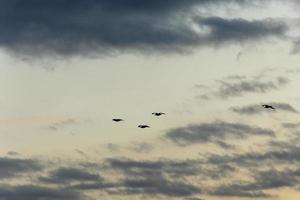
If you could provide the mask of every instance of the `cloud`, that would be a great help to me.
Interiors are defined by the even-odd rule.
[[[136,152],[139,153],[147,153],[151,152],[154,148],[155,147],[151,144],[146,142],[134,142],[132,145],[131,149]]]
[[[185,196],[189,196],[201,193],[201,189],[183,179],[183,177],[190,176],[196,176],[199,172],[199,162],[196,160],[170,160],[164,159],[151,161],[143,160],[134,160],[126,158],[122,158],[118,159],[107,159],[106,162],[107,167],[111,170],[118,171],[124,176],[124,180],[120,180],[114,185],[118,186],[114,188],[113,193],[120,194],[128,194],[161,195],[178,197]]]
[[[201,193],[201,191],[198,187],[194,186],[191,184],[186,183],[183,181],[172,181],[168,180],[162,176],[148,176],[145,178],[132,178],[124,180],[121,186],[126,188],[126,189],[122,191],[122,189],[118,192],[120,193],[131,194],[143,194],[160,195],[158,194],[169,196],[180,197],[184,196],[188,196]]]
[[[262,77],[261,75],[252,77],[242,76],[234,75],[236,76],[230,76],[216,81],[216,84],[209,88],[214,88],[203,92],[196,97],[201,99],[206,100],[213,98],[223,99],[227,99],[236,97],[240,97],[248,94],[259,93],[266,93],[274,90],[278,90],[289,83],[289,79],[285,77],[281,76],[273,77],[269,77],[265,75]],[[286,107],[283,105],[278,105],[281,107]]]
[[[265,129],[254,126],[238,123],[232,123],[220,121],[216,121],[209,123],[202,123],[189,125],[185,127],[181,127],[169,130],[164,137],[180,145],[185,145],[197,143],[205,143],[209,142],[217,144],[223,143],[225,139],[232,138],[241,139],[251,135],[256,136],[254,135],[263,136],[274,136],[274,132],[269,129]]]
[[[199,170],[198,166],[198,162],[194,160],[188,160],[180,161],[164,159],[154,161],[140,160],[142,161],[136,160],[134,160],[126,158],[121,158],[123,159],[107,159],[106,162],[110,169],[112,169],[120,171],[128,175],[140,175],[142,176],[146,174],[153,174],[153,175],[162,173],[162,172],[167,174],[171,176],[189,176],[196,175]]]
[[[69,199],[76,200],[88,200],[88,198],[77,192],[66,189],[60,189],[41,187],[32,185],[12,186],[5,185],[1,185],[0,188],[0,199],[7,200],[35,200],[39,199],[48,200],[65,200]]]
[[[285,128],[292,129],[296,129],[300,127],[300,123],[282,123],[282,126]]]
[[[204,199],[196,197],[188,197],[183,200],[204,200]]]
[[[214,154],[207,157],[206,163],[215,165],[230,164],[235,164],[236,166],[243,167],[247,167],[249,168],[254,167],[258,167],[261,163],[270,164],[277,164],[275,165],[287,163],[292,164],[296,162],[300,162],[300,148],[297,146],[290,144],[275,143],[271,145],[271,149],[268,150],[264,152],[249,152],[240,154],[236,153],[231,155],[220,155]]]
[[[38,179],[42,184],[62,185],[72,191],[80,191],[85,192],[91,190],[105,192],[112,195],[118,195],[122,194],[131,195],[150,195],[159,195],[179,197],[180,196],[189,196],[200,193],[201,189],[183,179],[183,177],[196,175],[199,171],[198,166],[199,162],[195,160],[163,160],[165,159],[150,161],[141,160],[139,161],[126,158],[114,158],[103,160],[103,164],[99,163],[95,169],[95,172],[99,172],[99,170],[108,175],[113,174],[117,174],[119,178],[113,178],[114,181],[110,181],[106,180],[96,173],[91,173],[89,167],[87,166],[81,168],[67,167],[63,167],[50,171],[47,176],[39,177]]]
[[[64,120],[56,122],[53,123],[48,126],[47,129],[53,131],[59,131],[67,127],[73,126],[79,123],[76,120],[72,119],[67,119],[65,120]]]
[[[254,173],[254,180],[251,182],[242,182],[223,185],[218,186],[211,194],[219,196],[227,196],[250,197],[271,197],[271,195],[265,193],[263,190],[279,188],[284,187],[294,187],[300,183],[300,169],[293,170],[289,169],[285,169],[280,171],[275,169],[271,169],[269,170],[261,171]]]
[[[297,40],[293,42],[293,47],[291,51],[292,54],[298,54],[300,51],[300,39],[297,39]]]
[[[219,17],[208,17],[204,18],[197,18],[198,25],[206,27],[211,31],[205,37],[205,39],[216,45],[219,45],[224,43],[233,42],[238,42],[243,43],[243,42],[259,40],[268,36],[274,36],[283,37],[287,27],[284,23],[276,21],[271,19],[259,20],[255,20],[251,21],[239,18],[233,19],[226,19]]]
[[[7,154],[9,156],[20,156],[20,153],[19,153],[15,151],[8,151]]]
[[[255,104],[239,107],[231,107],[230,110],[232,110],[232,111],[242,115],[250,115],[259,114],[263,112],[270,112],[270,110],[266,109],[261,106],[262,104],[266,104],[271,105],[279,111],[284,111],[294,113],[298,113],[298,111],[292,106],[290,104],[277,102],[268,102],[270,103],[265,103]]]
[[[264,192],[259,190],[254,191],[250,191],[252,190],[246,187],[249,185],[237,184],[232,184],[230,185],[222,185],[218,187],[213,191],[209,194],[216,196],[233,197],[238,197],[257,198],[266,198],[271,196],[269,195]]]
[[[220,83],[218,90],[215,93],[216,96],[220,98],[225,99],[232,97],[237,97],[242,96],[246,94],[253,93],[265,93],[271,90],[277,90],[281,87],[286,85],[289,81],[287,78],[282,77],[278,77],[270,81],[263,81],[256,78],[252,79],[237,81],[233,82],[231,81],[221,80]]]
[[[101,180],[102,182],[102,178],[97,174],[94,174],[87,172],[84,170],[76,168],[60,168],[50,172],[49,176],[45,177],[41,177],[39,180],[44,182],[51,183],[57,183],[62,184],[69,183],[76,181],[97,181]]]
[[[18,53],[29,55],[40,54],[77,55],[106,54],[127,51],[133,51],[172,52],[202,46],[219,46],[228,43],[238,43],[256,41],[272,36],[278,38],[284,37],[287,28],[285,24],[271,19],[255,20],[239,19],[229,19],[218,17],[197,16],[196,8],[229,8],[233,5],[250,5],[249,1],[239,1],[235,0],[225,1],[192,0],[185,2],[178,0],[153,1],[141,0],[131,0],[127,1],[115,0],[110,1],[102,0],[87,0],[83,2],[79,0],[55,0],[45,3],[35,0],[3,0],[0,4],[0,12],[3,19],[0,23],[0,47]],[[210,30],[204,34],[198,29]]]
[[[2,157],[0,159],[0,178],[12,178],[18,176],[18,175],[27,174],[31,172],[41,171],[43,168],[43,167],[39,161],[32,159],[19,159]]]
[[[121,149],[121,147],[119,145],[111,143],[107,143],[109,144],[106,144],[106,148],[112,153],[119,153]]]

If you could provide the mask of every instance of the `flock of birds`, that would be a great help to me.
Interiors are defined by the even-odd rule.
[[[152,115],[158,116],[165,115],[165,113],[161,112],[153,112]],[[139,127],[137,128],[142,128],[142,129],[146,128],[150,128],[150,126],[148,125],[142,124],[137,126]],[[119,118],[115,118],[111,120],[115,122],[121,122],[125,120]]]
[[[272,106],[267,104],[263,104],[262,107],[268,109],[274,110],[276,109]],[[165,115],[165,113],[161,112],[153,112],[152,115],[158,116]],[[148,125],[142,124],[137,126],[139,127],[137,128],[142,128],[142,129],[146,128],[150,128],[150,126]],[[123,119],[119,118],[115,118],[111,120],[115,122],[120,122],[124,121]]]

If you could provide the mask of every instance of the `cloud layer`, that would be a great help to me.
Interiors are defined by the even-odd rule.
[[[177,144],[184,145],[196,143],[202,143],[211,142],[217,144],[221,144],[222,146],[224,140],[230,138],[241,139],[251,135],[255,136],[256,135],[274,136],[274,132],[269,129],[265,129],[240,123],[232,123],[221,121],[216,121],[211,123],[207,123],[193,124],[185,127],[181,127],[170,130],[166,133],[165,137],[170,140],[176,142]]]
[[[34,0],[3,0],[0,4],[1,19],[0,24],[0,46],[11,51],[28,55],[41,54],[78,55],[85,55],[101,53],[103,54],[126,51],[158,51],[173,52],[201,46],[218,46],[228,43],[239,43],[257,41],[270,37],[283,38],[287,29],[286,23],[273,19],[251,20],[238,18],[228,19],[216,16],[212,13],[208,16],[199,15],[198,8],[210,8],[217,9],[221,6],[230,8],[231,5],[242,6],[250,3],[246,1],[222,1],[192,0],[184,3],[178,0],[172,1],[167,0],[163,2],[156,0],[151,1],[145,0],[140,1],[134,0],[125,1],[117,0],[108,1],[102,0],[88,0],[84,1],[56,0],[45,2]]]

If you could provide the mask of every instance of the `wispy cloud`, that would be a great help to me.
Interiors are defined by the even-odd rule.
[[[236,75],[226,77],[220,80],[217,80],[215,84],[210,86],[206,86],[207,88],[195,97],[199,99],[206,100],[215,98],[220,99],[228,99],[236,97],[240,97],[251,94],[262,94],[278,90],[287,85],[291,81],[285,76],[277,76],[273,77],[269,75],[258,74],[252,77]]]
[[[58,131],[67,127],[72,126],[78,124],[78,122],[76,120],[72,119],[68,119],[64,120],[56,122],[53,123],[48,126],[47,129],[53,131]]]
[[[233,123],[221,121],[217,121],[209,123],[202,123],[189,125],[185,127],[181,127],[169,130],[165,135],[166,138],[171,140],[180,145],[185,145],[199,143],[208,143],[206,142],[212,143],[219,144],[217,145],[223,144],[224,140],[230,138],[241,139],[251,135],[255,136],[274,136],[274,132],[271,130],[245,124],[237,123]]]
[[[294,107],[287,103],[273,102],[270,102],[266,103],[261,103],[249,105],[244,106],[240,107],[231,107],[230,110],[232,110],[232,111],[242,115],[250,115],[259,114],[265,112],[269,112],[271,111],[266,109],[261,106],[262,104],[266,104],[271,105],[279,111],[284,111],[294,113],[298,113],[298,112]],[[273,110],[270,112],[274,112],[274,110]]]

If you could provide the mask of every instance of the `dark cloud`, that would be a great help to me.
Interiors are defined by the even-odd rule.
[[[122,180],[119,180],[115,185],[117,186],[113,191],[118,194],[138,194],[174,196],[190,196],[196,194],[201,193],[201,189],[188,182],[183,179],[183,177],[188,176],[196,176],[199,172],[199,162],[196,160],[184,160],[180,161],[172,160],[159,160],[149,161],[143,160],[139,161],[125,158],[119,159],[109,159],[106,161],[108,169],[118,171],[126,177]]]
[[[295,170],[285,169],[280,171],[275,169],[271,169],[271,170],[262,171],[255,174],[255,181],[254,183],[250,185],[254,188],[263,189],[271,189],[278,188],[282,187],[293,186],[299,183],[300,170],[299,169]]]
[[[238,197],[257,198],[263,198],[270,197],[270,195],[269,195],[264,192],[259,190],[253,191],[251,191],[251,188],[247,188],[248,186],[247,184],[243,185],[244,184],[232,184],[230,185],[222,185],[218,187],[213,191],[209,194],[216,196],[233,197]]]
[[[182,127],[169,130],[165,135],[166,138],[171,140],[177,143],[177,144],[184,145],[196,143],[200,143],[211,142],[217,144],[224,142],[224,140],[228,138],[232,138],[241,139],[251,135],[255,135],[262,136],[260,135],[269,136],[274,136],[274,132],[269,129],[265,129],[254,126],[238,123],[232,123],[220,121],[214,121],[216,122],[208,123],[193,124],[185,127]]]
[[[141,161],[124,158],[122,159],[107,159],[106,163],[107,163],[110,169],[118,170],[124,173],[124,174],[133,175],[142,175],[148,174],[148,175],[152,174],[152,175],[164,173],[173,176],[189,176],[196,175],[199,171],[199,169],[198,162],[194,160],[189,160],[179,161],[169,160],[165,159],[152,161],[142,160]]]
[[[250,152],[241,154],[225,155],[218,155],[214,154],[207,157],[207,159],[206,163],[215,165],[230,164],[235,164],[236,166],[243,167],[258,167],[261,163],[270,164],[268,165],[277,164],[285,164],[283,163],[292,164],[300,161],[300,147],[296,146],[290,144],[285,146],[281,144],[275,143],[276,147],[264,152]]]
[[[125,190],[123,189],[120,190],[119,193],[134,194],[142,194],[161,195],[172,196],[176,197],[187,196],[193,195],[201,193],[201,189],[191,184],[187,183],[183,181],[171,181],[167,179],[162,176],[148,176],[145,178],[135,178],[127,179],[123,181],[122,186],[126,188]]]
[[[241,107],[231,107],[230,109],[234,112],[244,115],[251,115],[258,114],[264,112],[270,112],[270,110],[264,108],[260,105],[265,104],[272,105],[276,110],[289,112],[294,113],[298,113],[298,112],[294,107],[289,104],[285,103],[274,102],[271,102],[267,103],[262,103],[249,105]]]
[[[232,165],[236,167],[240,170],[245,170],[250,174],[249,181],[241,181],[240,179],[236,180],[229,184],[222,184],[213,189],[210,194],[220,196],[255,197],[273,197],[264,191],[266,190],[284,187],[295,188],[300,182],[300,170],[298,166],[300,159],[300,147],[289,142],[270,142],[269,145],[270,150],[257,152],[236,153],[231,155],[218,155],[216,154],[207,156],[207,159],[204,163],[215,166],[226,164]],[[280,170],[272,167],[278,167]]]
[[[102,178],[97,174],[90,173],[84,170],[76,168],[60,168],[50,172],[50,173],[48,177],[41,177],[40,180],[44,182],[53,183],[59,183],[63,184],[66,183],[70,183],[74,181],[97,181],[101,180],[102,182]]]
[[[99,181],[85,182],[81,182],[77,184],[75,184],[71,186],[68,187],[71,189],[80,190],[84,191],[93,190],[97,190],[108,191],[110,187],[111,188],[116,188],[120,187],[120,184],[116,183],[112,183],[106,182],[102,180],[97,180]]]
[[[58,189],[42,187],[32,185],[16,186],[1,185],[0,188],[0,199],[3,200],[42,200],[40,199],[47,200],[88,200],[88,198],[84,196],[77,192],[66,189]]]
[[[76,0],[53,0],[46,3],[36,0],[3,0],[0,4],[1,19],[0,24],[0,46],[10,51],[30,55],[38,54],[85,55],[100,53],[106,53],[121,52],[125,50],[136,51],[150,50],[157,51],[176,51],[191,47],[217,45],[228,43],[238,43],[259,40],[270,36],[283,37],[287,28],[284,23],[269,19],[262,20],[228,19],[217,17],[204,17],[196,16],[195,8],[213,7],[214,8],[229,7],[233,4],[238,5],[250,4],[249,1],[232,0],[228,1],[191,0],[187,2],[179,0],[152,1],[144,0],[129,0],[125,2],[121,0],[108,1],[104,0],[88,0],[84,1]],[[196,31],[191,24],[210,31],[204,34]]]
[[[219,196],[227,196],[250,197],[272,197],[268,194],[262,191],[272,189],[284,187],[293,187],[299,184],[300,178],[300,169],[293,170],[289,169],[285,169],[280,171],[275,169],[271,169],[269,170],[261,171],[257,172],[253,175],[255,179],[251,182],[242,182],[224,185],[218,186],[211,194]]]
[[[198,18],[197,20],[200,26],[208,27],[210,29],[210,33],[206,36],[206,40],[207,40],[216,45],[219,45],[223,43],[234,42],[243,42],[255,40],[258,40],[267,36],[275,36],[282,37],[287,29],[286,25],[284,23],[276,21],[270,19],[262,20],[256,20],[250,21],[243,19],[226,19],[218,17],[209,17],[207,18]]]
[[[40,162],[36,160],[30,159],[18,159],[2,157],[0,159],[0,178],[12,178],[16,176],[23,174],[22,173],[27,174],[31,172],[41,171],[43,168]]]
[[[66,167],[62,167],[52,171],[46,176],[40,177],[38,179],[39,181],[45,184],[58,185],[63,185],[71,190],[80,190],[84,191],[89,190],[100,190],[104,191],[106,188],[110,188],[117,187],[117,185],[112,183],[110,183],[107,181],[97,173],[95,172],[99,171],[99,164],[95,165],[94,163],[92,166],[88,164],[89,165],[85,164],[80,170],[80,168]],[[88,172],[93,168],[94,168],[95,173]],[[82,163],[78,164],[82,166]]]

